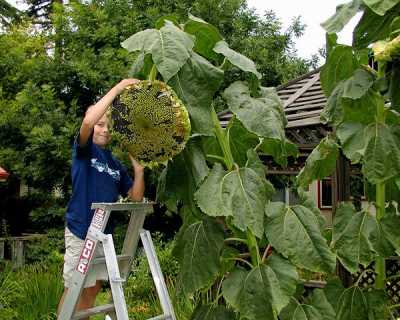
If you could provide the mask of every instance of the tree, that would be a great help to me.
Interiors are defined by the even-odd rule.
[[[18,18],[20,14],[20,11],[10,4],[5,0],[0,0],[0,26],[3,25],[8,25],[14,20]]]
[[[275,84],[282,80],[289,69],[301,71],[306,70],[307,62],[295,57],[291,51],[291,40],[296,34],[291,32],[280,35],[277,17],[261,18],[247,8],[244,1],[194,1],[190,0],[164,1],[94,0],[89,2],[70,1],[68,5],[63,5],[58,1],[29,1],[31,18],[25,15],[22,22],[13,24],[0,37],[0,64],[2,72],[0,76],[0,147],[0,162],[15,178],[26,182],[31,188],[30,198],[33,198],[33,207],[43,202],[42,209],[36,207],[43,217],[56,211],[61,215],[70,191],[69,163],[70,159],[70,146],[84,110],[121,78],[126,77],[136,57],[120,47],[120,43],[130,35],[142,29],[154,27],[165,14],[173,15],[180,22],[186,21],[189,10],[205,18],[212,12],[212,19],[219,22],[228,42],[232,41],[238,50],[255,55],[256,50],[248,49],[252,46],[262,46],[265,42],[270,55],[273,51],[272,41],[266,41],[271,37],[282,43],[274,59],[282,62],[265,61],[265,74],[264,83]],[[57,200],[57,205],[48,191],[61,188],[65,197]],[[238,70],[231,69],[227,74],[227,81],[244,76]],[[49,22],[43,28],[35,25],[38,17]],[[239,42],[242,37],[252,38],[254,42]],[[242,27],[232,28],[228,22],[232,18],[234,24]],[[44,16],[32,14],[43,9]],[[54,211],[54,206],[62,208]]]

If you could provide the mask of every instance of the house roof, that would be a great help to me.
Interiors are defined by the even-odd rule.
[[[321,88],[320,75],[320,69],[317,69],[278,87],[277,88],[277,92],[283,103],[286,116],[288,122],[287,129],[294,128],[317,125],[321,125],[320,114],[326,104],[327,100]],[[218,114],[220,120],[223,127],[228,122],[232,115],[231,111],[224,111]]]
[[[288,83],[278,87],[277,92],[283,103],[286,116],[288,123],[287,128],[293,128],[321,124],[320,118],[320,114],[327,102],[327,100],[321,88],[320,75],[320,69],[317,69],[307,74],[306,74],[299,78],[293,80]]]
[[[1,167],[0,168],[0,181],[3,181],[7,179],[9,175],[9,173]]]

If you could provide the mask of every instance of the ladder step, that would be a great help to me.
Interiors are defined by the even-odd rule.
[[[83,319],[96,314],[104,313],[115,310],[114,304],[112,303],[109,304],[98,306],[88,309],[81,311],[76,312],[72,318],[72,320],[76,320]]]
[[[105,257],[100,257],[98,258],[94,258],[92,262],[91,261],[91,265],[105,264]],[[121,261],[128,261],[130,260],[132,256],[128,255],[117,255],[117,258],[118,262]]]
[[[172,316],[170,315],[162,315],[148,319],[149,320],[173,320]]]

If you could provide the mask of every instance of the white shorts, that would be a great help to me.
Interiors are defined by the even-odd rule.
[[[63,272],[64,286],[68,289],[71,285],[71,278],[76,266],[81,253],[81,251],[85,241],[75,236],[66,226],[65,231],[65,248],[64,263]],[[95,286],[97,280],[108,280],[108,275],[106,269],[104,265],[93,265],[88,271],[84,287],[86,288]],[[105,256],[102,248],[102,244],[98,242],[93,258]]]

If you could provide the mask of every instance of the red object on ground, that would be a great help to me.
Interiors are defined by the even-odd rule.
[[[3,181],[7,179],[9,175],[9,173],[1,167],[0,168],[0,181]]]

